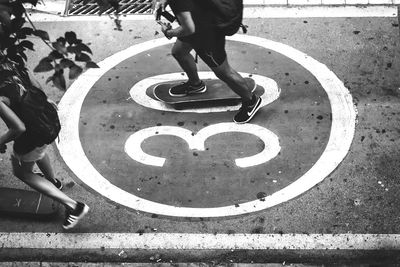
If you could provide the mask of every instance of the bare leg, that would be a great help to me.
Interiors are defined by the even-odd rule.
[[[190,45],[179,40],[177,40],[174,45],[172,49],[172,54],[188,77],[189,81],[189,83],[195,85],[201,82],[198,75],[197,66],[193,57],[190,53],[193,48]]]
[[[44,175],[47,180],[56,182],[53,169],[50,163],[50,159],[47,153],[46,153],[44,157],[40,160],[36,162],[36,163],[41,171]]]
[[[212,68],[213,72],[215,73],[217,77],[223,81],[237,94],[242,98],[243,102],[247,102],[251,100],[252,98],[252,91],[251,93],[252,88],[249,88],[247,84],[245,79],[235,70],[231,67],[226,59],[221,65],[215,68]]]
[[[32,172],[35,162],[19,162],[19,160],[14,157],[11,158],[14,174],[15,176],[34,189],[43,194],[50,197],[63,204],[63,205],[72,209],[75,209],[77,205],[77,202],[69,197],[61,191],[55,187],[52,183],[43,177],[37,175]]]

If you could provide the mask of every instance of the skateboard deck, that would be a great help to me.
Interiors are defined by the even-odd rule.
[[[47,217],[54,214],[58,211],[59,204],[52,199],[38,192],[34,191],[20,189],[0,187],[0,214],[5,214],[18,215],[38,217]]]
[[[171,96],[169,94],[169,89],[174,86],[180,83],[180,81],[173,82],[169,83],[164,83],[156,85],[153,90],[153,94],[156,99],[167,104],[175,106],[179,106],[195,104],[219,104],[234,105],[238,104],[241,100],[240,96],[231,90],[225,83],[218,79],[206,79],[204,81],[207,87],[206,92],[198,94],[193,94],[181,97]],[[254,80],[250,78],[245,78],[246,82],[248,83],[249,87],[255,90],[257,85],[256,85]]]

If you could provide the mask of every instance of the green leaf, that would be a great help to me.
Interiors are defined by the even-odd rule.
[[[59,65],[61,64],[55,64],[54,68],[56,73],[57,72],[58,72],[62,70],[61,66]]]
[[[28,3],[34,5],[32,6],[36,6],[38,2],[38,0],[21,0],[22,3]]]
[[[50,52],[48,57],[53,60],[57,59],[61,59],[65,57],[64,56],[56,50],[52,50],[54,51]]]
[[[17,39],[12,37],[11,37],[7,34],[9,36],[6,36],[0,40],[1,44],[4,48],[8,48],[16,45],[15,44],[15,43]]]
[[[14,60],[14,59],[17,55],[17,46],[13,45],[15,46],[11,46],[6,49],[7,53],[7,57],[12,60]]]
[[[28,27],[24,27],[20,29],[17,33],[16,37],[19,39],[24,39],[28,36],[26,35],[32,35],[33,33],[33,29]]]
[[[19,54],[17,55],[19,55],[26,61],[27,61],[27,57],[25,53],[22,51],[17,53]]]
[[[66,89],[66,82],[62,71],[59,71],[54,73],[53,78],[52,80],[55,87],[61,90],[65,91]]]
[[[51,81],[53,81],[54,77],[55,76],[51,76],[47,78],[46,83],[47,84]]]
[[[25,19],[22,17],[17,17],[11,20],[12,33],[13,32],[17,32],[21,29],[25,22]]]
[[[7,55],[8,58],[13,61],[17,63],[16,64],[20,66],[20,67],[24,67],[25,65],[25,63],[23,59],[20,55],[14,54],[16,55]]]
[[[10,3],[10,5],[12,9],[12,14],[13,14],[15,18],[23,18],[23,14],[25,13],[25,8],[22,3],[23,2],[17,1],[13,1],[15,2]]]
[[[11,71],[9,70],[0,70],[0,84],[1,84],[9,78],[15,74]]]
[[[69,68],[73,66],[74,64],[74,62],[68,59],[64,58],[60,61],[60,67],[64,69],[65,68]]]
[[[87,53],[92,54],[92,52],[90,48],[86,45],[82,43],[81,43],[77,45],[77,49],[81,52],[83,51],[85,52],[89,52]]]
[[[0,23],[2,23],[3,29],[7,32],[11,31],[11,25],[10,12],[4,9],[1,9],[3,6],[4,5],[0,5],[0,19]]]
[[[28,27],[25,27],[21,28],[18,32],[19,34],[28,35],[32,35],[34,31],[32,28]]]
[[[90,56],[84,53],[79,53],[81,54],[76,54],[75,59],[77,61],[83,62],[87,62],[91,61],[91,60]]]
[[[46,72],[50,71],[54,69],[54,66],[50,63],[52,62],[49,58],[45,57],[47,58],[43,58],[39,63],[34,69],[33,71],[36,72]]]
[[[1,0],[3,1],[0,1],[0,11],[5,11],[10,14],[12,13],[12,9],[9,5],[9,1],[5,0]]]
[[[66,44],[66,39],[64,37],[60,37],[58,38],[57,38],[56,42],[57,42],[63,45],[64,47]]]
[[[34,49],[34,45],[31,41],[25,40],[23,40],[19,45],[30,50],[35,51]]]
[[[79,52],[76,45],[72,45],[74,46],[68,46],[67,48],[67,52],[73,54],[71,53],[75,53]]]
[[[67,54],[67,50],[65,46],[66,45],[61,42],[57,41],[58,42],[53,42],[52,44],[53,48],[57,50],[60,53],[65,55]]]
[[[70,69],[69,74],[69,79],[74,79],[78,77],[83,71],[83,69],[79,66],[74,64]]]
[[[65,33],[65,38],[68,43],[68,44],[73,45],[71,44],[76,44],[77,38],[76,33],[72,31],[68,32]]]
[[[48,41],[50,40],[49,35],[46,31],[40,30],[36,30],[33,32],[33,36],[34,35],[44,40]]]
[[[95,62],[91,61],[87,62],[86,63],[86,68],[100,68]]]

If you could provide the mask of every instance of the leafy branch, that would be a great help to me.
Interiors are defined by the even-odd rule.
[[[27,37],[38,37],[49,47],[51,51],[46,57],[42,58],[33,71],[36,72],[46,72],[53,71],[53,74],[47,79],[47,83],[52,82],[54,86],[61,90],[66,90],[65,69],[69,70],[68,79],[76,79],[85,69],[92,68],[98,68],[98,66],[91,58],[92,52],[88,45],[84,44],[76,35],[73,31],[66,32],[64,36],[58,38],[53,42],[50,41],[49,35],[46,31],[36,28],[30,19],[23,4],[28,3],[36,7],[38,0],[0,0],[0,62],[6,61],[10,61],[22,70],[26,69],[26,63],[28,60],[26,53],[27,50],[35,51],[33,43]],[[118,14],[119,10],[119,0],[95,0],[100,8],[99,15],[111,6],[115,9],[116,16],[115,21],[117,29],[121,30],[121,25]],[[8,76],[12,76],[12,72],[2,72],[2,79],[6,80]],[[24,26],[27,19],[30,26]]]
[[[71,32],[66,32],[64,37],[59,37],[56,41],[51,43],[52,50],[46,57],[42,58],[33,71],[36,72],[45,72],[54,71],[52,76],[47,79],[46,83],[52,82],[54,86],[61,90],[66,90],[66,81],[64,75],[65,69],[69,69],[69,73],[68,78],[72,80],[78,77],[82,73],[84,69],[93,68],[98,68],[98,65],[91,60],[92,50],[78,38],[74,32],[70,31]]]

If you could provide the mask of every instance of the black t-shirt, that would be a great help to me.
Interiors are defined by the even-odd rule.
[[[191,15],[195,25],[195,34],[200,34],[214,29],[212,21],[212,17],[209,9],[207,6],[206,0],[170,0],[169,3],[171,9],[176,16],[178,13],[187,11],[191,12]]]

